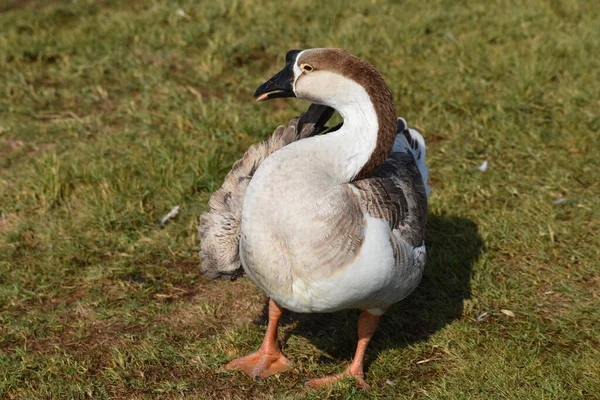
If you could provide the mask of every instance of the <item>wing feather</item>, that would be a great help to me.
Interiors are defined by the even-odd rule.
[[[421,245],[423,241],[427,214],[427,198],[423,180],[420,173],[413,154],[409,152],[394,152],[370,177],[351,183],[359,190],[361,209],[373,217],[387,221],[391,230],[398,234],[414,247]]]

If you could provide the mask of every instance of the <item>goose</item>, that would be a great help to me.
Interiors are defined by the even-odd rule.
[[[312,103],[305,114],[278,128],[268,141],[253,145],[227,176],[222,188],[213,194],[209,203],[210,211],[201,216],[199,231],[201,240],[202,271],[212,278],[222,277],[234,279],[245,273],[269,298],[267,327],[263,343],[255,353],[231,361],[224,367],[229,370],[240,370],[252,377],[267,377],[290,369],[290,361],[283,355],[277,340],[279,320],[285,310],[303,313],[328,313],[346,309],[362,309],[358,322],[358,342],[353,360],[343,373],[307,381],[309,387],[318,388],[351,376],[359,387],[368,388],[363,369],[365,351],[382,315],[394,304],[405,298],[416,288],[423,274],[426,258],[424,238],[429,191],[424,139],[415,129],[409,129],[405,120],[397,118],[393,96],[382,76],[372,65],[342,49],[330,48],[305,49],[287,52],[285,67],[257,89],[254,95],[257,101],[294,97]],[[342,116],[343,124],[327,132],[325,125],[334,110]]]

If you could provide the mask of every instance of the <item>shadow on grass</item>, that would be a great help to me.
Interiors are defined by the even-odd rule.
[[[433,215],[429,214],[426,238],[428,257],[424,275],[419,285],[411,295],[391,308],[384,316],[367,352],[366,361],[367,368],[379,351],[390,348],[402,348],[412,343],[424,340],[462,315],[463,301],[471,296],[470,282],[473,266],[478,259],[483,248],[483,241],[474,222],[464,217]],[[302,314],[290,312],[284,314],[281,324],[285,343],[292,334],[306,337],[316,346],[331,357],[322,357],[322,363],[350,361],[354,353],[357,339],[357,321],[359,313],[356,309],[327,314]],[[255,323],[266,325],[268,303],[265,304],[262,315]]]

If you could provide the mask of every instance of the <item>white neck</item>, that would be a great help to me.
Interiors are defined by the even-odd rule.
[[[363,87],[354,81],[335,74],[322,82],[326,87],[321,86],[322,91],[332,95],[323,101],[309,100],[327,105],[337,110],[345,121],[338,131],[312,138],[312,140],[297,142],[300,148],[306,146],[306,150],[316,155],[327,170],[329,176],[339,183],[347,183],[355,178],[370,158],[377,144],[379,126],[377,114],[369,96]]]

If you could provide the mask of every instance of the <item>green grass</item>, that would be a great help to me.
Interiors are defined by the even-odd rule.
[[[69,398],[287,398],[567,399],[600,398],[600,170],[597,163],[600,144],[600,9],[595,1],[495,1],[311,2],[232,2],[227,6],[197,1],[45,1],[3,0],[0,9],[0,399]],[[253,90],[282,66],[284,53],[291,48],[341,46],[371,62],[383,73],[396,96],[398,113],[424,132],[433,188],[428,235],[430,257],[425,278],[414,294],[387,313],[367,355],[367,380],[374,388],[367,393],[346,382],[319,393],[303,388],[304,380],[343,370],[355,346],[357,312],[287,316],[281,330],[286,355],[295,363],[291,373],[256,382],[238,373],[222,372],[221,365],[258,347],[264,330],[264,295],[245,278],[235,282],[207,282],[199,273],[197,223],[210,195],[246,148],[307,107],[297,100],[280,100],[258,105],[252,99]],[[175,205],[181,205],[180,215],[162,228],[158,220]],[[488,159],[490,168],[482,174],[475,167]],[[559,196],[568,199],[563,205],[552,204]],[[485,311],[489,315],[478,322],[476,316]]]

